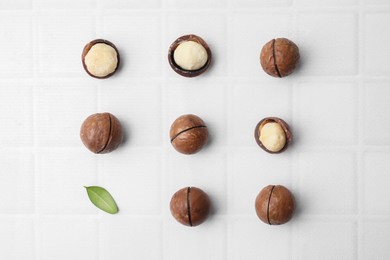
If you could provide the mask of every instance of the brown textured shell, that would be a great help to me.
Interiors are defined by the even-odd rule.
[[[199,225],[204,222],[207,218],[209,213],[211,204],[208,195],[202,190],[198,188],[194,187],[186,187],[176,192],[172,197],[170,203],[170,210],[173,217],[180,223],[187,226],[195,226]]]
[[[269,185],[261,190],[256,198],[255,207],[257,215],[262,222],[272,225],[278,225],[286,223],[291,219],[294,213],[295,207],[295,201],[293,196],[291,192],[285,187],[281,185]]]
[[[181,153],[186,154],[193,154],[201,150],[203,146],[207,143],[208,139],[208,131],[206,126],[203,120],[197,116],[190,114],[186,114],[188,115],[183,115],[176,119],[172,124],[170,130],[170,137],[171,143],[176,150]]]
[[[286,150],[292,141],[293,136],[289,126],[285,121],[277,117],[269,117],[262,119],[256,126],[254,132],[254,136],[257,144],[264,150],[269,153],[274,154],[281,153]],[[282,128],[285,134],[286,138],[286,143],[284,147],[279,151],[276,152],[268,150],[262,143],[260,140],[260,133],[263,126],[268,123],[272,123],[273,122],[278,123]]]
[[[103,79],[111,77],[117,70],[119,68],[120,62],[120,56],[118,50],[115,45],[111,42],[107,40],[101,39],[97,39],[95,40],[94,40],[85,45],[85,46],[82,53],[82,62],[84,70],[88,73],[87,74],[94,78]],[[85,57],[88,53],[90,49],[91,49],[93,45],[97,44],[100,43],[106,44],[112,47],[116,51],[117,55],[117,60],[118,60],[116,69],[111,73],[103,77],[96,76],[90,73],[85,63]]]
[[[170,45],[168,52],[168,61],[172,69],[177,73],[182,76],[187,77],[194,77],[198,76],[206,71],[209,67],[211,63],[212,58],[212,54],[210,49],[206,42],[200,37],[196,35],[192,34],[188,34],[190,35],[185,35],[178,38]],[[208,57],[208,59],[205,65],[201,68],[197,70],[187,70],[183,69],[175,63],[173,55],[176,48],[182,43],[187,41],[193,41],[202,45],[205,49],[207,53]]]
[[[285,38],[278,38],[270,41],[264,45],[261,51],[260,58],[260,62],[263,69],[266,73],[274,77],[284,77],[290,75],[295,69],[300,59],[299,49],[297,45],[293,42]]]
[[[89,116],[83,123],[80,130],[80,137],[84,145],[92,152],[101,154],[108,153],[114,150],[119,146],[123,139],[122,127],[119,121],[116,117],[109,113],[98,113]]]

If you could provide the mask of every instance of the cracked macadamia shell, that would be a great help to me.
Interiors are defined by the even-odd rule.
[[[90,76],[101,79],[107,78],[113,75],[116,71],[119,66],[120,59],[118,50],[114,44],[106,40],[100,39],[92,41],[85,46],[82,53],[82,60],[83,66],[85,70]]]
[[[89,116],[83,123],[80,130],[80,137],[83,143],[91,152],[101,154],[108,153],[116,149],[121,143],[123,139],[122,127],[119,121],[116,117],[109,113],[98,113]]]
[[[295,69],[300,59],[299,49],[297,45],[293,42],[285,38],[278,38],[270,41],[264,45],[261,51],[260,58],[260,62],[263,69],[266,73],[274,77],[284,77],[290,75]]]
[[[175,72],[182,76],[187,77],[194,77],[198,76],[206,71],[209,67],[211,63],[212,58],[212,54],[210,49],[206,42],[200,37],[196,35],[191,34],[182,36],[175,40],[170,46],[168,52],[168,60],[171,67]]]
[[[295,207],[295,202],[293,194],[285,187],[281,185],[269,185],[261,190],[256,198],[255,205],[256,213],[260,220],[267,224],[272,225],[278,225],[286,223],[291,219],[294,213]]]
[[[261,120],[256,126],[254,132],[254,136],[257,144],[265,151],[272,154],[277,154],[282,152],[286,150],[292,141],[293,136],[289,126],[285,121],[277,117],[268,117]],[[284,137],[278,136],[273,136],[268,130],[266,134],[271,138],[270,142],[264,143],[261,141],[263,140],[262,135],[263,131],[263,127],[269,124],[273,124],[277,123],[284,132]],[[280,143],[276,144],[271,141],[277,142],[281,142],[285,145],[283,147],[279,147]],[[274,148],[279,148],[276,150],[272,149]],[[278,133],[274,135],[279,135]]]
[[[186,114],[188,115],[183,115],[176,119],[172,124],[170,130],[170,138],[172,146],[179,152],[185,154],[193,154],[201,150],[203,146],[207,143],[208,139],[208,131],[206,126],[203,120],[197,116],[190,114]]]
[[[211,204],[208,195],[202,190],[198,188],[194,187],[186,187],[176,192],[172,197],[170,203],[170,210],[173,217],[180,223],[187,226],[197,226],[204,222],[207,218],[209,214]]]

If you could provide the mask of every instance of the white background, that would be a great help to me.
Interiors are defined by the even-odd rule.
[[[390,49],[388,29],[390,22],[390,0],[212,0],[0,0],[0,155],[0,231],[1,259],[63,260],[170,259],[203,260],[300,259],[390,259],[390,65]],[[181,77],[173,72],[167,61],[168,47],[178,36],[195,33],[207,41],[214,55],[212,68],[204,75],[191,79]],[[79,126],[89,114],[106,111],[113,113],[123,124],[126,134],[125,143],[112,154],[94,155],[83,146],[79,138]],[[259,191],[268,184],[284,184],[296,195],[297,211],[292,221],[283,226],[268,226],[258,220],[254,210],[254,200]],[[194,228],[181,226],[169,214],[169,200],[175,191],[187,185],[200,187],[210,195],[213,203],[212,215],[204,224]],[[301,52],[301,65],[293,75],[282,79],[271,78],[260,69],[259,56],[262,45],[276,37],[287,37],[297,43]],[[187,156],[177,153],[169,144],[169,128],[174,119],[185,113],[194,113],[204,119],[209,128],[211,143],[197,155]],[[100,80],[89,77],[83,70],[80,57],[84,44],[96,38],[104,38],[116,44],[122,57],[122,67],[111,79]],[[257,146],[252,134],[257,122],[266,116],[278,116],[290,123],[294,136],[294,143],[284,154],[268,155]],[[96,209],[88,199],[84,186],[99,185],[110,191],[120,207],[119,215],[110,215]]]

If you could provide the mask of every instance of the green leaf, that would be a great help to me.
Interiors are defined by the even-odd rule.
[[[117,213],[118,211],[118,207],[110,193],[102,187],[94,186],[87,187],[83,186],[86,188],[89,198],[94,205],[98,208],[108,213],[113,214]]]

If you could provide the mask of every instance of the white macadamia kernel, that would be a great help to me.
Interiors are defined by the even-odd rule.
[[[104,77],[112,73],[116,70],[118,62],[117,52],[113,47],[107,44],[101,43],[97,43],[92,46],[86,55],[84,61],[88,71],[93,75],[99,77]]]
[[[286,143],[286,136],[284,131],[280,124],[276,123],[266,123],[260,130],[259,128],[260,133],[259,134],[259,139],[266,149],[272,152],[278,152],[283,149]]]
[[[174,59],[175,63],[183,69],[188,70],[197,70],[201,68],[207,63],[208,57],[206,49],[200,44],[196,42],[192,41],[187,41],[178,45],[174,52]]]

